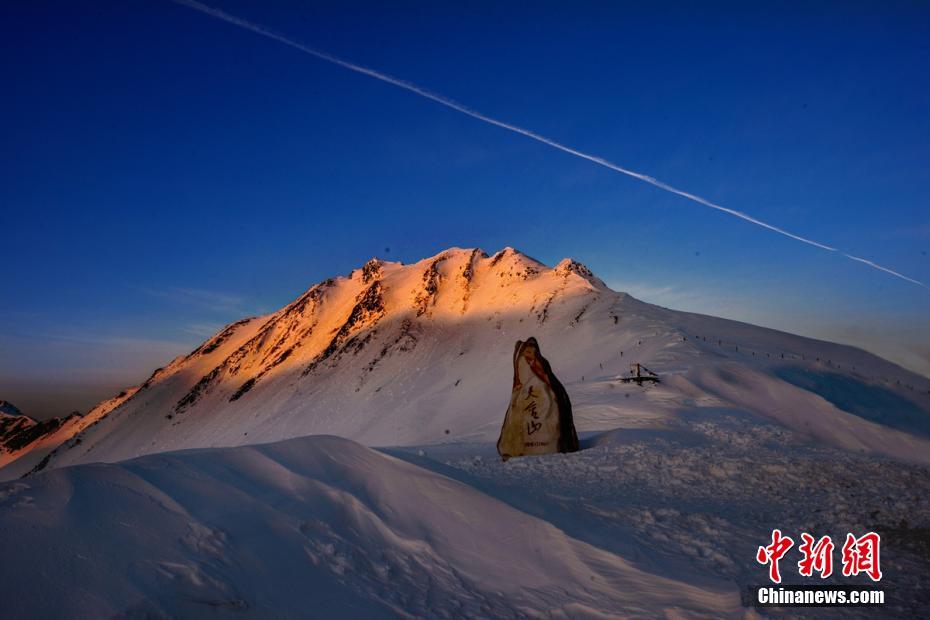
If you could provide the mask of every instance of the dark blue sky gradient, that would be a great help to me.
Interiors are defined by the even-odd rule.
[[[0,220],[4,241],[0,314],[0,395],[37,417],[81,409],[186,351],[226,321],[278,308],[320,279],[350,271],[373,255],[410,262],[454,245],[495,251],[508,244],[551,264],[568,255],[583,261],[614,287],[664,305],[736,318],[868,348],[920,372],[930,373],[930,291],[668,194],[167,1],[4,3],[0,9],[0,56],[3,60]],[[798,5],[561,3],[522,5],[510,3],[248,3],[223,1],[216,6],[336,55],[422,85],[482,111],[917,278],[930,283],[930,7],[916,3]]]

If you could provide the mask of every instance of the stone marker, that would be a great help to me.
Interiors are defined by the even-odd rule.
[[[553,373],[550,364],[541,354],[536,339],[531,337],[526,341],[517,341],[513,357],[514,375],[512,394],[497,445],[498,451],[504,461],[514,456],[548,454],[559,452],[573,452],[579,450],[579,443],[574,426],[570,401],[566,390]]]

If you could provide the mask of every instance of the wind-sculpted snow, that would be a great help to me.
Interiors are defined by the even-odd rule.
[[[779,378],[820,396],[838,408],[849,413],[884,426],[930,438],[930,415],[914,403],[887,386],[869,384],[860,378],[826,370],[815,370],[793,367],[786,367],[775,371]]]
[[[870,404],[864,401],[856,408],[860,413],[851,413],[838,408],[815,391],[808,391],[791,383],[773,381],[771,376],[757,370],[730,363],[711,368],[704,368],[689,375],[694,384],[709,394],[717,395],[724,401],[761,414],[791,429],[856,452],[866,451],[930,465],[930,441],[922,432],[925,423],[920,427],[910,419],[915,409],[923,422],[929,417],[925,409],[920,409],[910,400],[895,401],[898,411],[886,411],[874,408],[875,416],[884,415],[895,419],[895,427],[905,423],[911,431],[918,430],[918,435],[867,420],[860,412]],[[901,402],[909,403],[907,408],[902,408]],[[783,367],[775,371],[785,373]]]
[[[895,594],[881,607],[768,610],[774,618],[925,618],[930,607],[930,591],[924,586],[930,578],[930,467],[819,445],[803,435],[756,416],[708,404],[662,424],[632,415],[618,422],[620,428],[583,437],[581,452],[512,459],[503,464],[490,443],[436,445],[390,450],[393,454],[460,480],[557,526],[569,535],[626,558],[636,558],[642,569],[694,583],[704,576],[734,581],[745,596],[749,586],[765,583],[765,569],[754,560],[757,549],[776,526],[793,536],[803,531],[842,539],[847,532],[881,532],[883,588]],[[791,563],[781,562],[785,583],[812,585],[811,579],[798,576],[793,555]],[[869,577],[849,578],[837,571],[825,584],[870,585]]]
[[[443,618],[535,617],[571,618],[742,617],[738,593],[724,582],[700,587],[640,570],[619,556],[573,538],[554,526],[451,479],[338,438],[313,437],[255,446],[161,454],[113,465],[87,465],[55,470],[29,479],[0,485],[0,616],[13,618],[198,617],[278,617]]]

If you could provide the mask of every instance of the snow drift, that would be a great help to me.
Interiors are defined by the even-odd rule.
[[[166,453],[110,465],[86,465],[55,470],[29,479],[0,485],[0,511],[4,515],[0,538],[5,555],[0,570],[4,593],[0,608],[4,617],[50,617],[93,618],[118,616],[197,617],[216,614],[243,617],[513,617],[595,618],[616,617],[741,617],[740,599],[734,587],[701,588],[638,570],[622,558],[572,538],[550,524],[519,511],[468,486],[340,438],[311,437],[258,446]]]

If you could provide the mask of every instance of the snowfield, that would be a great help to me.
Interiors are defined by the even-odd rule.
[[[113,465],[88,465],[62,469],[2,487],[0,494],[4,556],[0,574],[5,594],[0,605],[4,617],[203,617],[214,614],[248,617],[552,617],[556,618],[653,617],[738,617],[743,614],[733,584],[699,587],[640,570],[621,557],[571,537],[544,520],[526,514],[461,483],[345,440],[331,437],[312,437],[259,446],[190,451],[150,456]]]
[[[690,410],[661,429],[623,428],[602,433],[586,433],[580,453],[515,459],[502,463],[490,444],[456,444],[390,450],[393,454],[468,483],[558,527],[570,535],[631,560],[642,569],[699,585],[705,578],[732,580],[747,604],[749,586],[766,584],[767,570],[753,560],[758,546],[769,543],[772,529],[778,527],[798,543],[801,531],[842,541],[848,532],[878,531],[882,536],[882,585],[890,597],[884,608],[818,608],[766,609],[763,615],[772,617],[925,618],[930,607],[930,592],[925,585],[930,575],[930,467],[844,451],[813,442],[781,426],[732,409]],[[822,581],[798,576],[796,563],[800,556],[794,548],[782,562],[784,584],[815,585]],[[821,583],[875,585],[866,577],[844,577],[838,573]],[[840,567],[839,549],[833,560]]]
[[[490,257],[479,250],[452,249],[411,265],[373,260],[346,276],[323,281],[274,314],[234,322],[189,354],[32,444],[1,452],[0,456],[0,617],[250,617],[583,618],[930,617],[930,391],[930,381],[864,351],[727,320],[660,308],[611,290],[585,267],[567,258],[552,269],[508,247]],[[801,531],[842,541],[847,533],[880,532],[886,606],[755,610],[747,601],[747,587],[766,584],[767,572],[754,558],[775,527],[799,541]],[[500,460],[494,448],[510,395],[513,343],[533,335],[571,398],[581,452]],[[661,383],[641,386],[621,381],[637,361],[660,375]],[[798,577],[796,548],[781,562],[785,583],[819,583]],[[835,574],[826,583],[871,583]]]

